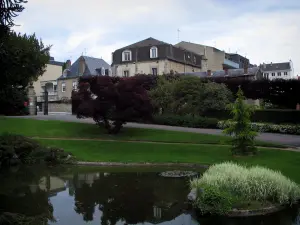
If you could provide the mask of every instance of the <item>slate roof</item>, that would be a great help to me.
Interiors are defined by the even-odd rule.
[[[151,46],[166,45],[164,44],[171,45],[165,42],[161,41],[160,41],[151,37],[148,38],[143,40],[130,45],[119,49],[118,50],[130,48],[141,47]]]
[[[211,77],[223,77],[227,76],[231,77],[248,76],[255,76],[259,70],[261,68],[257,67],[251,67],[253,68],[248,68],[248,73],[246,74],[244,74],[244,69],[228,69],[227,74],[226,73],[224,70],[216,71],[212,71],[211,74],[212,74]],[[192,73],[186,73],[186,75],[191,75],[196,76],[202,78],[208,77],[208,73],[206,72],[194,72]],[[179,73],[182,74],[184,73]]]
[[[51,57],[50,55],[50,59],[48,64],[52,65],[63,66],[64,64],[64,62],[55,61],[54,57]]]
[[[265,64],[261,66],[262,70],[265,71],[270,71],[285,70],[291,70],[291,67],[290,62],[282,62],[284,63],[279,63]]]
[[[102,59],[86,56],[81,56],[72,64],[67,73],[66,77],[62,77],[64,76],[62,75],[57,79],[64,79],[78,77],[79,75],[79,65],[81,57],[83,57],[85,62],[85,70],[83,74],[84,76],[91,75],[95,76],[100,75],[99,70],[100,68],[109,69],[111,68],[109,64],[107,63]]]

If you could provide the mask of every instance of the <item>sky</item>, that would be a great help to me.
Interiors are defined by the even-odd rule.
[[[45,45],[52,45],[51,54],[57,61],[65,61],[70,58],[73,63],[81,55],[103,58],[106,62],[111,63],[111,54],[114,50],[150,37],[172,44],[176,44],[180,41],[187,41],[212,46],[227,52],[236,52],[250,59],[251,64],[286,62],[292,59],[295,75],[300,74],[300,0],[150,0],[63,0],[28,0],[24,11],[14,20],[18,26],[13,29],[22,33],[35,34],[41,39]]]

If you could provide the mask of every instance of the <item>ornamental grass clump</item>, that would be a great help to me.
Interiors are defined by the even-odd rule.
[[[204,202],[208,202],[212,200],[205,199],[205,192],[209,186],[208,192],[212,188],[215,190],[220,190],[232,199],[233,199],[231,207],[234,208],[234,203],[255,202],[277,204],[292,204],[300,199],[300,186],[279,172],[257,166],[249,168],[233,163],[227,162],[212,166],[204,173],[202,177],[191,181],[191,188],[195,188],[198,194],[197,198],[202,200],[201,205],[198,200],[195,203],[196,207],[200,208],[201,212],[207,212],[205,208],[209,206],[211,209],[211,205],[209,202],[206,206]]]

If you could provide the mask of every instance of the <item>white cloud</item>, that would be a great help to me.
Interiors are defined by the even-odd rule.
[[[245,2],[234,0],[227,1],[215,0],[154,0],[150,1],[142,0],[93,0],[85,1],[75,0],[71,1],[51,0],[31,0],[25,6],[26,10],[15,21],[22,26],[15,28],[19,31],[29,33],[36,32],[38,37],[42,37],[44,44],[53,45],[51,53],[56,59],[65,60],[71,56],[73,61],[86,50],[87,55],[104,58],[107,62],[111,63],[111,53],[116,49],[150,36],[158,38],[166,42],[173,43],[177,41],[176,29],[181,28],[180,40],[196,42],[203,44],[214,45],[222,50],[237,51],[241,54],[246,55],[254,63],[287,61],[292,58],[296,74],[300,74],[300,44],[296,41],[300,40],[300,5],[297,1],[287,0],[284,3],[280,0],[254,0]]]

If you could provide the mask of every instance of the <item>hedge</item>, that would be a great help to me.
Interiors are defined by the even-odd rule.
[[[184,115],[186,116],[172,115],[153,115],[153,119],[152,119],[151,123],[159,125],[179,126],[183,127],[200,128],[217,128],[217,125],[219,120],[214,118],[210,118],[198,116]]]
[[[252,116],[251,120],[254,122],[272,123],[277,124],[300,124],[300,110],[293,110],[275,109],[271,109],[269,110],[256,110]],[[216,119],[222,120],[226,120],[232,118],[229,111],[223,110],[225,111],[209,111],[204,114],[205,117],[218,118]]]

